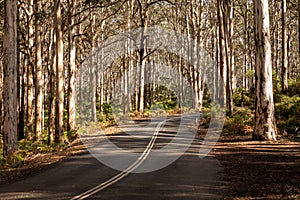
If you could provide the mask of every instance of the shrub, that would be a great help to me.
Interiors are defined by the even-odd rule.
[[[252,130],[254,115],[253,115],[251,110],[249,109],[244,108],[240,108],[231,116],[233,117],[227,117],[224,127],[224,132],[226,132],[232,134],[244,134],[252,132]]]
[[[300,127],[300,97],[297,95],[290,97],[286,95],[284,95],[276,94],[275,101],[278,103],[275,103],[275,112],[276,118],[278,122],[278,127],[281,133],[285,130],[289,133],[294,133],[296,129],[296,128]]]
[[[105,121],[112,121],[114,119],[113,112],[111,105],[109,103],[105,103],[102,105],[103,113]]]

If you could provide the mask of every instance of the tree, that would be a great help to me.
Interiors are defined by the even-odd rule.
[[[49,52],[49,56],[48,73],[49,78],[48,87],[49,91],[48,108],[48,141],[49,145],[54,143],[55,128],[55,86],[56,62],[56,53],[55,55],[56,47],[55,48],[56,42],[55,37],[56,35],[54,29],[54,25],[51,25],[50,36]]]
[[[218,0],[218,11],[219,33],[219,38],[220,60],[220,64],[219,68],[220,72],[220,81],[223,88],[218,89],[220,92],[219,97],[222,104],[227,105],[230,115],[232,115],[233,111],[232,85],[233,81],[232,79],[233,69],[233,61],[232,57],[233,55],[232,44],[233,46],[232,40],[232,36],[233,14],[233,2],[225,0]]]
[[[70,15],[71,20],[70,18],[71,24],[70,22],[69,37],[69,61],[68,68],[69,66],[68,73],[69,71],[68,80],[68,130],[75,130],[76,126],[75,121],[76,116],[75,113],[75,97],[76,99],[75,92],[75,83],[76,63],[76,55],[75,34],[75,27],[74,25],[75,21],[73,16],[75,12],[76,6],[76,0],[72,0],[70,10],[71,10]]]
[[[35,24],[35,68],[36,66],[35,75],[35,90],[36,94],[35,103],[35,135],[37,140],[40,140],[43,128],[43,123],[44,119],[43,114],[43,84],[43,76],[42,55],[42,48],[41,33],[40,18],[39,20],[36,16]],[[39,14],[41,7],[41,1],[39,0],[35,0],[35,12],[37,17]]]
[[[300,41],[300,0],[298,0],[298,40]],[[300,42],[299,42],[298,46],[299,44],[299,52],[298,52],[300,56]]]
[[[255,0],[254,3],[255,30],[255,42],[256,52],[255,67],[256,99],[255,126],[253,136],[254,139],[263,140],[276,140],[276,135],[277,131],[276,126],[274,112],[273,92],[272,75],[271,52],[270,38],[269,21],[269,13],[268,0]]]
[[[288,88],[288,44],[287,37],[286,18],[286,10],[287,12],[286,0],[282,0],[282,77],[281,81],[282,87],[282,92],[285,93],[287,92]]]
[[[3,117],[3,155],[6,157],[11,156],[18,148],[17,142],[18,128],[18,102],[17,73],[18,69],[17,56],[17,0],[5,0],[5,18],[4,27],[3,46],[4,50],[3,69],[4,74],[3,79],[3,106],[4,110]]]
[[[150,1],[146,0],[146,2],[142,1],[138,1],[139,3],[139,13],[141,22],[140,23],[141,31],[141,35],[139,55],[140,75],[139,80],[140,84],[139,89],[139,112],[142,113],[144,112],[144,101],[145,79],[145,75],[146,59],[144,59],[146,55],[146,49],[147,47],[145,46],[146,40],[145,34],[148,21],[147,18],[149,6],[149,2]]]
[[[34,83],[33,79],[34,65],[34,61],[30,55],[33,54],[34,40],[34,33],[33,18],[34,14],[33,10],[34,4],[34,0],[28,0],[28,31],[27,35],[28,45],[27,51],[28,57],[27,78],[27,125],[29,129],[33,129],[33,125],[34,113],[33,114],[34,108],[33,104],[34,94]],[[32,137],[32,135],[29,136]]]
[[[56,121],[55,138],[55,142],[59,143],[60,142],[65,140],[64,135],[64,120],[63,122],[64,116],[64,79],[63,50],[63,33],[62,29],[61,8],[61,2],[60,0],[56,0],[54,4],[54,23],[56,35],[56,52],[55,50],[56,56],[56,116],[55,123]]]

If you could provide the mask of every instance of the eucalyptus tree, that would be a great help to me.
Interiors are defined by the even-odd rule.
[[[277,129],[275,121],[273,95],[272,71],[271,54],[270,34],[269,23],[269,9],[268,0],[254,0],[255,34],[256,60],[255,64],[256,90],[256,99],[255,122],[255,126],[253,134],[253,139],[266,140],[276,140]]]
[[[17,76],[18,72],[17,51],[17,0],[5,0],[5,19],[4,23],[3,46],[4,57],[3,60],[3,155],[6,157],[10,156],[17,151],[18,147],[17,141],[18,129],[18,93],[17,82],[18,78]]]
[[[40,140],[43,129],[43,124],[44,118],[43,113],[43,100],[44,96],[43,87],[43,75],[42,54],[42,50],[41,29],[41,21],[43,21],[39,18],[41,10],[41,0],[35,0],[34,4],[35,8],[35,16],[36,14],[35,23],[35,136],[37,140]]]
[[[232,79],[233,67],[233,60],[232,39],[233,13],[233,1],[221,0],[217,0],[218,10],[219,34],[220,64],[219,68],[220,72],[220,78],[221,84],[224,87],[219,89],[220,92],[219,97],[222,103],[227,105],[230,115],[232,115],[233,111],[232,85],[233,83]]]
[[[55,129],[55,142],[60,142],[65,140],[64,133],[64,80],[65,82],[64,75],[64,66],[63,59],[64,57],[63,52],[64,54],[63,45],[64,47],[63,40],[62,19],[61,7],[62,2],[59,0],[55,0],[54,3],[54,22],[56,37],[56,47],[55,51],[56,57],[55,63],[56,67],[56,99],[55,120],[56,124]]]
[[[286,20],[287,8],[287,4],[286,0],[282,0],[281,2],[282,6],[281,5],[282,18],[281,16],[282,22],[282,74],[281,82],[282,88],[282,92],[285,93],[287,92],[288,88],[288,40],[287,35]]]
[[[75,103],[75,97],[76,99],[75,92],[75,88],[76,68],[76,48],[75,37],[76,33],[75,20],[75,15],[77,3],[77,0],[73,0],[70,2],[69,9],[69,16],[70,26],[68,31],[69,33],[69,46],[68,50],[69,55],[68,70],[68,89],[67,104],[68,112],[68,130],[75,130],[76,126],[75,121],[76,116],[75,111],[76,110]]]
[[[34,81],[33,77],[34,69],[34,59],[32,56],[34,53],[33,48],[34,50],[34,0],[28,0],[28,7],[27,22],[28,26],[27,30],[28,30],[26,38],[27,42],[28,40],[27,49],[27,62],[28,64],[26,72],[27,82],[27,127],[29,127],[30,131],[33,131],[34,110],[33,99],[34,101]]]

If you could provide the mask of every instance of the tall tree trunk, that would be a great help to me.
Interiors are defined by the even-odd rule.
[[[235,18],[234,20],[235,15],[234,10],[234,6],[235,6],[233,1],[232,1],[230,6],[229,13],[229,40],[230,62],[231,86],[232,92],[233,94],[236,90],[236,81],[235,64],[235,45],[233,40],[234,34],[234,30]],[[231,96],[232,110],[233,108],[233,99]],[[232,97],[232,94],[231,95]]]
[[[43,125],[43,76],[42,55],[41,33],[40,19],[36,18],[35,23],[35,68],[36,66],[35,75],[35,97],[36,95],[35,102],[35,135],[37,140],[40,140],[43,128],[42,123]],[[35,0],[35,10],[36,16],[39,16],[39,13],[41,9],[41,1],[39,0]]]
[[[0,62],[0,73],[1,71],[0,76],[0,116],[3,116],[3,88],[4,90],[3,85],[3,66],[4,62]],[[3,131],[3,117],[0,117],[0,132],[2,135]]]
[[[34,96],[34,82],[33,78],[34,70],[34,62],[31,55],[33,54],[34,42],[34,33],[33,18],[34,14],[33,9],[34,0],[28,0],[28,45],[29,43],[28,50],[27,49],[29,55],[28,59],[27,78],[27,125],[29,128],[30,132],[33,131],[34,108],[33,104]],[[29,140],[34,135],[30,135],[33,133],[29,133]]]
[[[276,126],[274,112],[273,92],[272,75],[271,52],[270,38],[269,21],[269,15],[268,0],[255,0],[254,3],[255,25],[255,36],[256,58],[255,80],[256,84],[256,100],[255,123],[255,128],[253,134],[253,139],[264,140],[276,140]]]
[[[219,60],[220,58],[219,67],[219,86],[218,90],[219,92],[219,101],[221,105],[225,107],[226,103],[226,91],[227,85],[226,87],[227,81],[227,69],[226,54],[225,39],[224,20],[225,16],[224,15],[224,0],[219,0],[217,1],[218,7],[218,12],[219,32],[219,56],[220,54]]]
[[[273,69],[275,69],[276,73],[276,75],[279,75],[279,69],[280,53],[279,55],[280,49],[280,29],[278,24],[276,24],[274,32],[275,32],[274,35],[275,36],[274,41],[274,52],[275,50],[274,56],[275,56],[274,60],[274,64]],[[278,2],[275,2],[275,20],[277,21],[279,20],[277,15],[280,5],[279,6]],[[278,90],[278,80],[276,77],[275,81],[275,85],[274,89]]]
[[[55,51],[56,47],[55,48],[56,42],[54,30],[54,26],[52,24],[50,34],[49,57],[49,61],[50,60],[48,68],[49,82],[48,81],[49,87],[48,85],[49,90],[48,111],[48,142],[49,144],[53,144],[55,139],[54,140],[55,130],[55,82],[56,84],[55,80],[56,72],[55,74],[56,68],[56,55]]]
[[[25,126],[24,122],[25,118],[25,84],[24,77],[26,73],[25,74],[25,69],[26,63],[25,54],[24,54],[19,51],[18,52],[18,61],[17,61],[19,66],[18,75],[18,89],[19,87],[18,94],[19,99],[18,105],[19,109],[19,113],[18,120],[19,118],[18,127],[18,140],[24,139],[25,137],[25,132],[24,130]],[[25,18],[25,12],[21,10],[18,10],[18,21],[23,18]],[[19,34],[18,41],[22,40],[21,34]],[[0,71],[1,73],[3,72],[1,71]]]
[[[17,50],[17,0],[5,0],[5,20],[4,24],[3,47],[4,52],[3,67],[4,76],[3,79],[3,107],[4,111],[3,116],[3,154],[6,158],[10,156],[19,149],[17,143],[18,129],[18,113],[17,109],[18,105],[17,80],[18,80],[17,73],[18,75]]]
[[[232,86],[233,84],[233,79],[234,61],[232,45],[233,45],[232,40],[232,35],[233,29],[232,31],[233,19],[233,3],[231,0],[227,0],[223,2],[224,4],[224,12],[223,16],[225,16],[224,21],[225,21],[223,25],[224,25],[225,37],[225,42],[226,62],[227,69],[226,72],[227,72],[226,77],[227,82],[226,85],[226,101],[230,117],[233,113],[233,96],[232,98],[233,92]]]
[[[245,48],[244,57],[244,65],[243,82],[243,87],[247,92],[249,88],[249,83],[247,75],[247,72],[249,68],[249,55],[248,53],[249,49],[248,36],[248,18],[248,0],[246,2],[246,9],[244,15],[244,23],[245,27],[244,28],[245,30],[244,35]]]
[[[300,0],[298,0],[298,41],[300,41],[300,4]],[[298,49],[299,47],[299,53],[298,51],[299,55],[300,58],[300,42],[299,42],[298,46],[299,45]]]
[[[74,24],[75,20],[73,16],[75,14],[76,4],[76,0],[72,0],[71,3],[70,10],[71,8],[70,16],[71,20],[69,32],[69,63],[68,68],[69,66],[68,73],[68,123],[68,130],[72,130],[71,131],[75,130],[76,126],[75,122],[76,118],[75,111],[75,101],[76,97],[75,92],[75,84],[76,64],[76,54],[75,33],[75,29]]]
[[[146,31],[146,19],[142,19],[142,21],[145,21],[142,24],[141,38],[139,54],[140,75],[140,79],[139,96],[139,112],[142,113],[144,112],[144,103],[145,85],[145,75],[146,59],[144,59],[146,52],[145,41],[146,39],[144,35]]]
[[[103,112],[104,96],[104,66],[103,62],[104,56],[104,52],[103,48],[99,51],[101,51],[101,59],[100,63],[101,61],[100,72],[100,106],[99,111],[102,112]],[[104,34],[106,22],[104,19],[101,24],[101,33],[102,31],[101,37],[101,41],[104,41],[105,38]]]
[[[287,12],[286,4],[286,0],[282,0],[282,38],[282,76],[281,82],[282,86],[282,92],[285,93],[287,92],[288,88],[288,59],[287,42],[287,36],[286,19],[286,10]]]
[[[63,37],[62,28],[61,13],[61,9],[60,0],[55,0],[55,4],[54,9],[55,7],[54,21],[56,36],[56,77],[57,75],[56,82],[56,116],[55,123],[56,121],[55,138],[55,142],[59,143],[65,140],[64,133],[64,76],[63,55]]]
[[[25,66],[26,62],[25,61],[24,54],[20,53],[19,52],[20,58],[20,66],[22,62],[22,68],[21,66],[19,70],[20,84],[20,91],[19,89],[20,94],[18,96],[20,97],[19,106],[19,132],[18,139],[20,140],[25,138],[25,129],[24,131],[25,126],[24,122],[25,118],[25,109],[26,111],[25,104],[25,81],[24,76]]]
[[[90,67],[91,73],[90,71],[91,94],[90,92],[91,97],[91,101],[92,119],[90,119],[94,122],[97,122],[97,112],[96,105],[97,97],[96,99],[97,89],[97,82],[96,71],[97,61],[95,57],[96,56],[91,56],[90,60],[91,64],[91,69]],[[95,15],[94,16],[92,9],[90,14],[91,24],[91,30],[92,34],[91,43],[91,52],[94,53],[95,49],[96,33],[94,29],[95,29],[96,20]]]

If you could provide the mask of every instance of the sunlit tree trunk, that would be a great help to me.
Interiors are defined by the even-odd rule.
[[[28,46],[28,50],[27,51],[29,56],[28,58],[27,77],[27,126],[29,127],[30,131],[33,131],[34,108],[33,104],[34,96],[34,84],[33,80],[34,66],[34,61],[32,58],[34,43],[34,35],[33,16],[34,16],[33,7],[34,0],[28,0]],[[29,138],[33,137],[29,134]]]
[[[104,67],[103,61],[104,57],[104,51],[103,49],[99,50],[101,51],[101,59],[100,63],[101,61],[100,76],[100,108],[100,112],[103,112],[104,94],[104,71],[103,73]],[[104,19],[101,24],[101,29],[103,33],[101,35],[101,40],[104,41],[104,33],[105,25],[106,23]]]
[[[273,28],[274,29],[270,28],[270,32],[272,33],[272,66],[276,73],[276,76],[278,73],[278,61],[277,56],[279,55],[278,44],[278,34],[279,30],[278,28],[279,24],[277,22],[273,27]],[[277,6],[278,6],[278,3],[276,2],[274,2],[273,5],[271,4],[273,8],[274,11],[272,15],[270,15],[271,21],[278,21],[278,10],[279,10]],[[277,89],[278,82],[276,77],[274,84],[274,89],[278,90]]]
[[[35,65],[36,69],[35,72],[35,97],[36,95],[35,102],[35,136],[38,141],[39,139],[40,141],[43,128],[43,119],[44,121],[43,114],[43,96],[44,98],[43,91],[43,76],[42,55],[41,33],[40,19],[36,18],[35,23]],[[40,0],[36,0],[35,3],[35,10],[36,16],[38,16],[41,9],[41,2]]]
[[[244,13],[244,38],[245,48],[244,57],[244,64],[243,81],[243,87],[247,92],[249,88],[249,83],[247,75],[247,72],[249,68],[249,55],[248,53],[249,49],[248,34],[249,30],[247,29],[249,28],[248,25],[248,0],[246,2],[246,9]]]
[[[97,87],[96,67],[96,63],[97,61],[95,57],[97,56],[91,56],[90,60],[91,64],[90,68],[91,72],[90,74],[91,86],[91,94],[90,92],[91,97],[91,101],[92,119],[90,119],[94,122],[98,121],[97,120],[96,103],[97,97],[96,99]],[[92,35],[91,42],[91,52],[94,53],[95,49],[96,34],[95,29],[95,19],[96,21],[95,14],[94,16],[92,10],[90,14],[91,22],[91,31]]]
[[[69,37],[69,63],[68,68],[69,66],[68,73],[68,100],[67,98],[68,104],[68,130],[75,130],[76,126],[75,122],[76,118],[75,111],[76,110],[75,105],[75,101],[76,97],[75,92],[75,84],[76,64],[76,54],[75,33],[75,29],[74,24],[75,20],[73,16],[75,14],[76,4],[76,0],[72,0],[71,2],[70,11],[71,9],[70,16],[71,20],[70,18],[71,24],[70,22]]]
[[[56,116],[55,123],[56,121],[55,132],[55,142],[59,143],[65,140],[64,131],[64,75],[63,54],[63,34],[62,29],[61,8],[61,3],[59,0],[55,0],[54,21],[56,36],[56,110]]]
[[[55,83],[56,72],[55,74],[56,68],[56,55],[55,51],[56,47],[55,48],[56,42],[54,30],[54,26],[52,24],[50,32],[49,59],[48,72],[49,80],[48,84],[49,84],[48,88],[49,88],[48,113],[48,141],[49,145],[54,143],[55,128]]]
[[[287,12],[286,4],[286,0],[282,0],[282,38],[282,77],[281,81],[282,87],[282,92],[285,93],[287,92],[288,88],[288,59],[287,38],[286,18],[286,10]]]
[[[18,105],[17,79],[18,81],[17,73],[18,75],[17,50],[17,0],[5,0],[5,20],[4,24],[3,47],[4,52],[3,67],[3,74],[4,72],[3,81],[3,144],[3,154],[6,158],[10,156],[19,149],[17,143],[18,127],[18,113],[17,109]]]
[[[226,93],[227,105],[229,113],[229,115],[233,115],[233,94],[234,74],[234,53],[232,37],[233,31],[233,12],[234,10],[233,5],[233,1],[231,0],[226,0],[225,7],[225,20],[226,18],[225,27],[225,36],[226,57],[227,67],[227,76]]]
[[[141,27],[142,31],[141,32],[141,37],[139,55],[140,74],[140,78],[139,97],[139,112],[142,113],[144,112],[144,106],[145,84],[145,75],[146,59],[143,58],[146,56],[146,47],[145,45],[146,41],[145,32],[146,34],[147,20],[147,14],[148,10],[147,5],[143,5],[143,3],[141,3],[140,6],[140,11]]]
[[[234,1],[232,1],[231,4],[229,11],[229,38],[230,64],[230,71],[231,77],[230,75],[231,81],[231,89],[233,94],[236,90],[236,84],[237,84],[235,68],[235,45],[233,40],[234,36],[234,29],[235,23],[234,16],[235,18],[234,7]],[[233,110],[233,98],[231,97],[232,108]]]
[[[253,139],[264,140],[276,140],[276,126],[274,112],[273,92],[272,75],[271,52],[270,38],[269,23],[269,13],[268,0],[255,0],[254,3],[255,27],[255,33],[256,61],[255,65],[256,96],[255,126],[253,134]]]
[[[218,7],[218,12],[219,32],[219,56],[220,54],[219,60],[220,58],[219,67],[219,89],[218,87],[219,93],[219,100],[220,104],[225,106],[227,97],[226,98],[227,78],[227,70],[228,66],[227,65],[226,55],[227,51],[226,53],[225,29],[224,31],[225,24],[224,5],[224,0],[219,0],[217,1]]]

